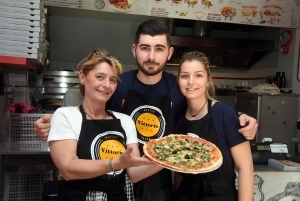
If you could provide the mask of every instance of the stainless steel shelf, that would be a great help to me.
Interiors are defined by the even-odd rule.
[[[46,142],[40,141],[42,142],[0,142],[0,155],[19,154],[49,154],[50,152],[48,147],[48,143]]]

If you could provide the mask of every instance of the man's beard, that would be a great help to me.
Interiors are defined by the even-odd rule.
[[[136,57],[136,62],[138,66],[139,70],[141,70],[145,75],[150,76],[154,76],[158,74],[163,71],[164,68],[167,62],[167,60],[161,65],[160,66],[159,63],[152,61],[149,60],[142,63],[140,63],[137,59]],[[145,63],[157,65],[159,65],[159,66],[157,70],[148,70],[142,66],[144,65],[142,64],[145,64]]]

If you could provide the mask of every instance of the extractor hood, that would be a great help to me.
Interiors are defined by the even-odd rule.
[[[173,55],[166,65],[178,65],[182,55],[186,52],[193,51],[199,51],[204,53],[209,59],[211,67],[217,67],[239,69],[248,69],[250,68],[270,53],[274,51],[274,40],[262,40],[242,39],[222,38],[218,38],[186,36],[171,36],[171,46],[174,47],[174,51]]]

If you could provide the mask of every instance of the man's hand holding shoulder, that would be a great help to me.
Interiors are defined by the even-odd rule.
[[[41,118],[34,122],[34,130],[37,136],[40,140],[47,141],[47,140],[51,126],[50,123],[51,117],[48,113]]]
[[[258,125],[255,118],[249,116],[245,114],[241,114],[239,117],[240,125],[244,128],[239,129],[239,132],[242,133],[247,140],[251,140],[254,139],[255,136],[257,131]]]

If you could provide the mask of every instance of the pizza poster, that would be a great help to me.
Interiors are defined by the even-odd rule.
[[[44,0],[44,5],[81,9],[131,14],[138,15],[143,15],[159,17],[183,19],[224,22],[232,23],[279,27],[283,27],[300,28],[300,0]]]

